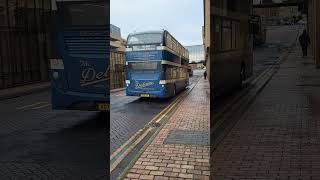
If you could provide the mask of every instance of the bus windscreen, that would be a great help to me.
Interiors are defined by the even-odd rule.
[[[148,33],[144,34],[140,34],[130,35],[128,39],[128,45],[137,45],[154,44],[158,44],[162,43],[163,39],[163,37],[161,33]]]
[[[159,69],[159,67],[160,63],[158,62],[131,62],[133,63],[129,63],[129,69],[136,71],[154,71]]]
[[[98,25],[107,25],[108,21],[107,19],[107,15],[105,3],[101,2],[102,3],[91,3],[71,4],[65,4],[64,9],[64,13],[65,25],[68,26],[77,26]]]

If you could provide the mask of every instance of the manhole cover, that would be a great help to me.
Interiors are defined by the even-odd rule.
[[[198,131],[180,130],[171,130],[169,133],[168,137],[165,139],[164,143],[167,144],[179,144],[198,145],[210,145],[209,132],[203,131]]]

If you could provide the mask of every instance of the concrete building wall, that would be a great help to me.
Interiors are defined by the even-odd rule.
[[[204,44],[205,54],[206,68],[209,80],[211,79],[210,72],[210,67],[211,63],[210,52],[211,41],[210,32],[211,31],[210,20],[211,1],[209,0],[204,0],[204,32],[203,30]]]
[[[320,68],[320,50],[319,52],[320,46],[320,11],[319,13],[320,5],[320,1],[318,0],[310,0],[307,2],[308,8],[308,30],[310,35],[311,43],[312,54],[314,58],[315,63],[317,68]]]
[[[51,42],[50,41],[50,28],[51,0],[0,0],[0,89],[6,88],[39,81],[48,81],[48,61]]]
[[[125,88],[125,82],[126,78],[125,73],[125,62],[126,62],[124,53],[126,48],[126,42],[125,40],[121,38],[121,29],[118,27],[114,25],[110,24],[110,46],[111,50],[110,57],[110,79],[111,89]]]
[[[126,40],[122,39],[121,34],[121,29],[118,27],[114,25],[110,24],[110,43],[111,49],[112,51],[125,52],[126,44]]]

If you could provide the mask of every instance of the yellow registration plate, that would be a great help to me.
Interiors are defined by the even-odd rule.
[[[142,97],[150,97],[150,94],[143,94],[139,95]]]
[[[98,104],[98,109],[101,111],[108,111],[110,109],[110,105],[106,103],[102,103]]]

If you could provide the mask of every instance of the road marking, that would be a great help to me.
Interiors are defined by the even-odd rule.
[[[47,104],[37,107],[32,108],[32,110],[34,110],[41,109],[52,105],[48,103],[49,104]]]
[[[130,146],[126,152],[113,163],[112,164],[110,170],[111,173],[121,162],[131,151],[134,147],[142,141],[152,129],[152,128],[149,127],[134,143]]]
[[[229,103],[228,102],[220,112],[215,114],[213,118],[217,120],[218,120],[215,124],[211,129],[211,131],[212,133],[216,131],[225,120],[223,117],[224,116],[228,113],[228,110],[235,106],[235,104],[239,103],[244,100],[249,93],[252,92],[257,85],[260,85],[257,83],[261,81],[259,80],[264,80],[274,68],[273,65],[271,65],[259,75],[254,79],[250,82],[255,86],[249,89],[244,89],[244,91],[242,92],[232,99],[231,99]]]
[[[245,95],[251,90],[249,89],[245,89],[241,92],[235,97],[229,100],[220,112],[216,113],[214,117],[216,119],[220,119],[220,115],[221,116],[237,102]],[[271,65],[249,83],[255,85],[257,81],[261,79],[272,69]],[[219,120],[213,128],[219,125]],[[250,88],[249,86],[248,88]]]
[[[117,159],[115,161],[111,166],[110,171],[111,172],[119,165],[132,150],[135,147],[139,144],[152,129],[151,127],[147,127],[149,126],[153,123],[159,123],[166,115],[169,112],[183,99],[183,97],[195,87],[200,78],[193,84],[193,85],[190,89],[183,92],[181,94],[177,96],[175,100],[174,100],[164,109],[159,113],[147,124],[141,129],[132,136],[129,140],[125,142],[125,144],[120,147],[110,156],[110,160],[114,159],[124,148],[134,140],[137,135],[144,131],[144,133],[126,149],[126,151]]]
[[[227,126],[218,138],[215,139],[215,141],[212,146],[213,150],[212,152],[216,150],[216,149],[222,141],[229,133],[233,128],[235,125],[239,123],[241,119],[243,119],[246,114],[247,114],[248,110],[248,108],[251,108],[252,104],[250,103],[254,101],[256,96],[260,93],[273,77],[276,72],[277,74],[277,69],[273,67],[273,71],[268,73],[268,75],[264,78],[262,83],[259,83],[257,88],[254,88],[249,91],[252,91],[254,93],[250,95],[250,93],[247,94],[243,97],[242,97],[240,101],[230,108],[232,108],[232,111],[226,112],[226,114],[222,117],[222,121],[225,121],[227,117],[228,117],[235,112],[240,109],[244,106],[246,109],[243,110],[246,111],[242,114],[240,116],[236,122],[230,126]],[[210,134],[213,134],[215,131],[216,130],[211,130]]]
[[[153,118],[151,120],[146,126],[137,131],[134,135],[121,146],[110,156],[110,160],[112,159],[120,153],[125,147],[127,145],[132,141],[133,141],[134,137],[135,137],[145,129],[145,127],[146,127],[155,122],[158,123],[159,123],[161,119],[165,116],[165,111],[166,113],[169,108],[171,110],[173,106],[174,105],[178,102],[176,101],[179,100],[183,94],[180,95],[164,109],[160,112]],[[159,118],[160,117],[162,118]]]
[[[49,102],[39,102],[29,105],[24,106],[16,108],[18,110],[26,109],[27,108],[32,107],[43,104],[47,104]]]
[[[181,94],[168,106],[159,113],[145,126],[139,130],[128,140],[120,147],[110,156],[110,160],[111,160],[116,156],[129,144],[147,127],[154,122],[159,123],[160,121],[166,114],[165,112],[169,112],[177,103],[177,100],[179,100],[183,94]],[[124,154],[126,154],[130,152],[131,150],[128,148]],[[139,143],[135,143],[141,138],[139,138],[132,144],[137,144]],[[113,168],[116,168],[117,166],[124,158],[120,159],[122,160]],[[119,160],[117,158],[117,160],[115,162]],[[159,118],[160,117],[162,118]]]
[[[129,169],[133,167],[134,164],[141,155],[154,139],[157,135],[162,129],[162,127],[166,124],[161,124],[161,126],[157,129],[155,129],[155,134],[154,132],[151,136],[135,156],[122,172],[120,174],[118,177],[118,179],[123,179],[125,175],[129,170]],[[189,86],[189,89],[183,92],[185,93],[178,96],[184,97],[187,97],[192,91],[193,89],[198,83],[201,79],[200,77],[197,81],[194,82],[193,86]],[[160,116],[161,113],[157,114],[162,118],[159,119],[161,119],[167,115],[170,111],[169,111]],[[178,102],[174,103],[178,105],[179,103],[183,102],[184,98],[180,98],[182,99]],[[174,100],[171,105],[173,105]],[[172,106],[175,107],[176,105]],[[167,108],[169,108],[168,106]],[[169,120],[168,118],[167,120]],[[166,123],[165,121],[164,123]]]
[[[129,143],[130,142],[143,130],[141,129],[138,131],[127,141],[115,151],[114,151],[110,157],[110,161],[111,160],[118,154],[122,151],[124,147],[128,145]]]
[[[159,123],[166,115],[166,113],[165,113],[160,117],[154,122]],[[166,112],[170,112],[176,105],[178,102],[176,102],[172,105],[171,106]]]

